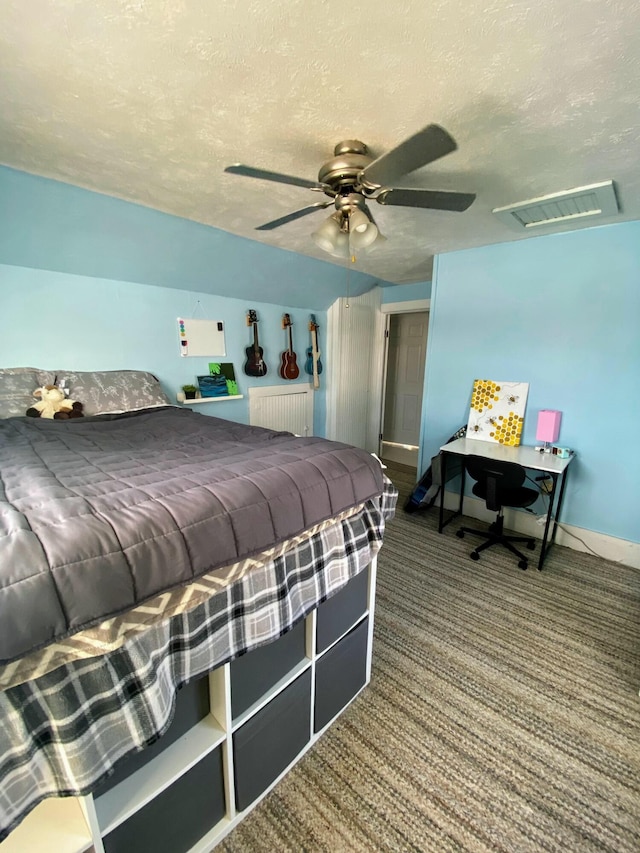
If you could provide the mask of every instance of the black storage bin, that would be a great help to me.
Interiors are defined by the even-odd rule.
[[[232,718],[235,718],[263,696],[266,692],[305,658],[305,623],[302,619],[297,625],[276,640],[264,646],[259,647],[233,660],[230,665],[231,695]]]
[[[297,756],[310,739],[311,673],[308,669],[281,693],[273,699],[235,732],[233,738],[236,802],[238,810],[246,809],[278,776]]]
[[[142,808],[103,838],[105,853],[181,853],[188,850],[225,816],[222,754],[219,746]]]
[[[318,660],[316,666],[316,678],[314,732],[318,732],[341,711],[366,682],[366,668],[368,637],[368,620],[367,618]]]
[[[113,774],[105,780],[95,792],[95,796],[99,796],[109,790],[146,764],[178,739],[209,714],[210,704],[208,674],[182,686],[176,692],[176,702],[173,720],[165,733],[156,741],[141,751],[127,756],[117,764]]]
[[[368,601],[368,585],[369,569],[362,571],[348,582],[344,588],[319,606],[317,613],[317,652],[322,651],[354,625],[358,618],[366,612]]]

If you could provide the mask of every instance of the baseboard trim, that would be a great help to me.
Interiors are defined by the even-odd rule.
[[[640,544],[608,535],[599,533],[561,522],[556,537],[556,543],[584,553],[594,553],[602,558],[634,568],[640,569]],[[509,509],[505,511],[505,524],[509,529],[541,540],[544,528],[537,523],[536,516],[526,512]],[[496,515],[487,510],[484,502],[474,497],[464,496],[464,515],[490,524]],[[459,502],[459,494],[445,490],[445,509],[457,509]]]

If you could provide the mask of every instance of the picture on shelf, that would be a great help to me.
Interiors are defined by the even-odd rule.
[[[234,367],[232,363],[215,363],[209,363],[209,375],[197,376],[200,393],[202,398],[210,398],[230,396],[235,396],[239,394],[238,385],[235,376]]]

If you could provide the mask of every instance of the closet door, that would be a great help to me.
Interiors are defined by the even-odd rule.
[[[327,313],[327,332],[328,354],[325,368],[327,388],[327,437],[332,440],[345,442],[372,452],[378,452],[382,376],[384,319],[380,312],[381,298],[381,289],[376,287],[360,297],[338,299]]]

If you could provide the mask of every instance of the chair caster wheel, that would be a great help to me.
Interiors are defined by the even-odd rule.
[[[464,531],[460,529],[457,531],[456,532],[456,536],[461,539],[464,538]]]
[[[535,543],[533,540],[529,540],[531,541],[527,542],[526,547],[530,550],[534,550],[535,548]]]
[[[475,561],[478,561],[480,558],[479,554],[475,551],[472,551],[470,555],[471,559]]]
[[[528,566],[528,564],[527,560],[520,560],[518,564],[518,567],[523,570],[527,570]]]

